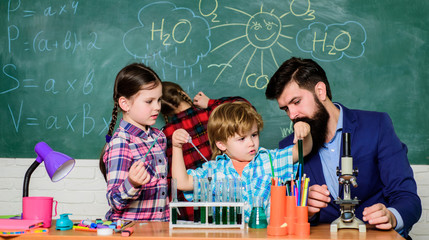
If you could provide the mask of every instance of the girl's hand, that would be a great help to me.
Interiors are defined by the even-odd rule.
[[[298,139],[303,139],[309,135],[310,133],[310,126],[308,123],[300,121],[294,124],[294,138],[293,143],[297,143]]]
[[[206,96],[203,92],[199,92],[194,98],[193,101],[194,105],[200,108],[206,108],[208,107],[208,103],[210,99],[210,98]]]
[[[131,184],[135,187],[139,187],[143,185],[148,183],[150,180],[150,174],[146,171],[146,167],[143,161],[137,161],[133,163],[129,170],[128,178]]]
[[[176,130],[175,130],[172,136],[172,143],[173,147],[182,148],[182,145],[188,142],[190,136],[186,130],[182,129],[178,129]]]

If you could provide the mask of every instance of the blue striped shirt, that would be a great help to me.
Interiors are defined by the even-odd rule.
[[[215,161],[210,161],[203,164],[200,168],[187,170],[188,174],[200,178],[207,178],[209,170],[210,168],[214,176],[212,182],[215,183],[223,179],[238,179],[243,182],[242,197],[245,204],[244,210],[245,217],[245,221],[248,222],[250,217],[251,209],[253,202],[253,197],[258,196],[263,197],[265,212],[267,217],[269,220],[270,197],[270,193],[272,174],[270,159],[270,153],[273,163],[274,175],[280,179],[285,180],[290,180],[292,172],[295,176],[298,168],[298,163],[293,164],[292,149],[292,145],[283,149],[268,150],[264,148],[260,147],[254,159],[247,164],[243,170],[241,178],[235,169],[229,157],[225,154],[217,156]],[[193,197],[191,192],[186,192],[185,195],[186,199],[190,201]],[[215,185],[213,185],[213,193],[216,193]]]

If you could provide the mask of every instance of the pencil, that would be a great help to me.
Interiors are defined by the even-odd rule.
[[[293,177],[294,179],[293,173],[291,176],[291,196],[294,196],[294,182]]]

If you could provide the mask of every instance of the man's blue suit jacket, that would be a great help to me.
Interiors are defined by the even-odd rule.
[[[374,112],[348,109],[341,105],[343,112],[343,132],[349,132],[351,141],[351,155],[353,158],[353,168],[357,168],[359,172],[357,178],[358,188],[351,187],[351,194],[352,200],[355,196],[360,200],[360,204],[355,208],[355,213],[358,218],[362,220],[362,213],[365,208],[377,203],[383,203],[387,207],[394,207],[400,214],[404,223],[404,229],[407,234],[413,225],[419,220],[422,210],[420,199],[417,194],[417,188],[416,183],[413,177],[413,172],[408,161],[406,145],[401,142],[394,131],[393,124],[387,113]],[[304,158],[304,171],[310,179],[310,185],[316,184],[321,185],[326,184],[323,173],[320,157],[317,151],[315,154],[309,155]],[[340,209],[331,196],[331,201],[326,208],[321,210],[316,222],[330,223],[340,216]],[[293,144],[293,133],[278,143],[280,148]],[[339,192],[341,198],[343,198],[343,189],[341,184]],[[341,152],[340,156],[342,156],[342,145]],[[339,157],[339,165],[341,166]]]

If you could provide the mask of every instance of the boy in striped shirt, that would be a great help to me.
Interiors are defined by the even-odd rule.
[[[182,145],[188,141],[190,135],[183,129],[176,130],[173,136],[172,176],[177,179],[177,188],[184,191],[189,191],[193,189],[193,178],[207,178],[209,171],[213,173],[213,183],[223,179],[240,179],[243,183],[242,196],[245,203],[245,221],[248,222],[250,215],[253,197],[258,196],[264,198],[264,205],[267,217],[269,218],[269,201],[271,181],[273,177],[284,180],[288,179],[298,170],[298,149],[297,144],[281,149],[268,150],[259,146],[259,133],[263,126],[262,118],[251,105],[245,102],[236,102],[232,103],[225,103],[217,107],[210,116],[208,124],[208,135],[215,160],[204,163],[201,168],[186,170],[183,159]],[[295,142],[299,139],[303,139],[303,151],[304,155],[310,154],[312,143],[309,124],[303,122],[298,122],[294,124]],[[192,198],[192,194],[186,194],[188,198]],[[213,192],[217,191],[213,186]]]

